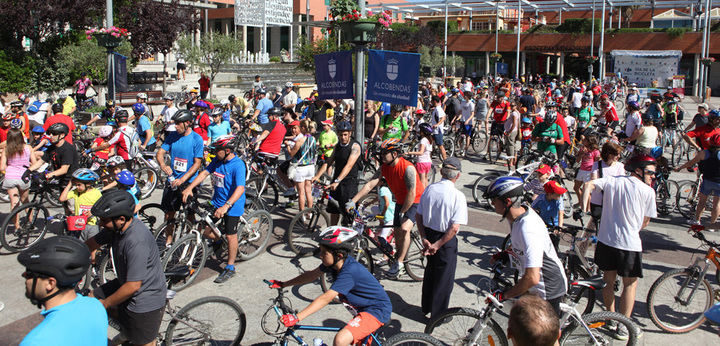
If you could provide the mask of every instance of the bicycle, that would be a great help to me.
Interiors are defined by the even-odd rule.
[[[290,340],[304,346],[309,344],[295,331],[313,331],[336,332],[340,331],[342,327],[319,326],[303,325],[297,325],[290,327],[285,327],[281,320],[283,314],[294,314],[298,312],[293,308],[291,301],[285,297],[285,291],[281,288],[277,288],[277,296],[271,300],[272,304],[263,315],[261,322],[261,327],[264,333],[276,338],[274,345],[287,346]],[[368,336],[359,344],[363,345],[396,346],[410,344],[415,345],[419,344],[422,345],[443,346],[444,344],[435,338],[427,334],[412,332],[406,332],[397,334],[386,340],[375,331]],[[267,280],[262,281],[269,286],[273,284]],[[352,308],[348,306],[348,310],[352,312]]]
[[[159,345],[215,344],[240,345],[246,329],[246,317],[242,308],[235,302],[229,298],[218,296],[210,296],[197,299],[180,308],[171,306],[170,302],[177,293],[171,289],[174,283],[182,280],[191,273],[188,267],[181,267],[174,270],[165,272],[168,288],[166,296],[165,315],[169,316],[170,321],[163,335],[158,333]],[[110,343],[114,345],[121,344],[127,341],[122,332],[122,327],[116,319],[110,317],[108,320],[110,327],[120,332]]]
[[[656,184],[653,185],[656,192],[656,198],[657,210],[660,215],[668,215],[677,208],[677,197],[680,190],[679,184],[673,180],[669,180],[670,170],[666,164],[660,164],[660,160],[666,162],[665,158],[659,158],[658,162],[656,178]]]
[[[690,180],[682,181],[678,183],[678,189],[676,197],[677,209],[687,220],[694,220],[700,197],[700,187],[702,183],[702,175],[699,175],[694,181]],[[705,203],[704,214],[707,214],[713,210],[712,198],[709,195]]]
[[[720,283],[720,244],[706,239],[700,228],[691,228],[692,236],[700,241],[702,246],[709,246],[707,253],[702,257],[696,259],[690,267],[674,269],[666,272],[655,281],[648,292],[647,300],[647,311],[653,323],[663,331],[676,334],[689,332],[697,328],[705,322],[704,312],[711,307],[720,296],[720,291],[714,290],[710,282],[705,278],[711,263],[716,267],[715,279]]]

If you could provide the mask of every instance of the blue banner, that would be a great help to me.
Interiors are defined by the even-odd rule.
[[[314,55],[315,67],[315,76],[318,87],[318,95],[319,99],[349,99],[354,97],[354,83],[352,65],[352,56],[351,51],[340,51],[333,53]]]
[[[376,50],[370,49],[368,56],[369,61],[366,99],[412,106],[417,106],[418,98],[418,84],[420,64],[420,54],[400,52]]]
[[[508,72],[509,68],[507,63],[505,63],[497,62],[497,74],[500,75],[508,75]]]

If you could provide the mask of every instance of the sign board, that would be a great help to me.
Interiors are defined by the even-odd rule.
[[[678,65],[683,53],[678,50],[657,51],[613,50],[610,55],[614,58],[614,72],[622,75],[630,83],[636,83],[640,87],[665,87],[671,78],[678,73]]]
[[[367,99],[411,106],[417,106],[419,72],[420,66],[420,54],[400,52],[376,50],[370,49],[368,56],[368,66]]]
[[[352,51],[342,51],[330,53],[314,55],[315,65],[315,76],[318,87],[318,95],[319,99],[348,99],[353,98],[354,94],[353,90],[354,82],[352,71]]]
[[[683,95],[684,97],[685,80],[686,76],[682,75],[676,75],[672,77],[672,84],[673,92],[679,95]]]
[[[235,0],[234,13],[234,17],[235,25],[258,27],[262,27],[266,25],[290,26],[292,22],[293,4],[293,0]]]
[[[509,69],[509,65],[506,63],[497,62],[496,64],[497,72],[498,75],[508,75]]]

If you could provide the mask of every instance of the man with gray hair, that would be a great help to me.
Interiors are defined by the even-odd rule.
[[[447,309],[454,283],[458,252],[456,235],[459,230],[460,225],[466,225],[468,218],[466,199],[465,195],[454,186],[461,172],[461,160],[455,157],[450,157],[445,160],[441,169],[442,180],[427,187],[421,197],[416,214],[417,227],[423,243],[423,254],[428,257],[424,273],[422,291],[422,310],[424,314],[431,313],[432,319]]]

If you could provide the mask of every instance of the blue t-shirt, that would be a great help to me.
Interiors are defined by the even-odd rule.
[[[213,122],[208,128],[208,135],[210,138],[210,143],[214,143],[215,139],[221,136],[227,135],[231,133],[231,127],[228,121],[223,120],[220,124]]]
[[[564,203],[562,198],[555,200],[549,200],[546,198],[546,194],[539,194],[537,198],[533,201],[532,206],[538,213],[545,223],[546,225],[553,226],[557,226],[559,222],[559,214],[564,208]]]
[[[321,270],[332,275],[335,274],[336,278],[330,289],[338,292],[341,300],[351,305],[359,312],[366,312],[372,315],[381,323],[388,323],[390,319],[392,310],[392,305],[387,294],[376,278],[361,264],[352,257],[348,257],[339,272],[335,273],[334,269],[320,265]]]
[[[204,159],[203,142],[202,137],[197,133],[193,131],[188,135],[183,136],[176,132],[170,134],[163,143],[161,147],[170,154],[171,162],[171,167],[173,171],[173,175],[175,179],[182,177],[190,168],[194,162],[194,158]],[[196,172],[187,182],[192,182],[197,174]]]
[[[379,110],[384,114],[382,115],[389,115],[391,112],[391,107],[390,103],[386,102],[382,102]]]
[[[231,111],[229,109],[224,112],[223,111],[222,117],[224,121],[230,122],[231,120]]]
[[[245,186],[246,166],[243,160],[236,156],[228,162],[221,161],[215,157],[206,169],[211,175],[211,179],[214,190],[214,194],[212,200],[213,205],[217,208],[224,206],[229,198],[238,186]],[[228,211],[228,216],[242,216],[244,212],[245,200],[245,192],[233,205]]]
[[[260,124],[264,124],[269,122],[269,117],[268,119],[267,113],[273,106],[273,102],[266,97],[258,101],[256,108],[256,109],[260,111],[259,115],[258,116],[258,120]]]
[[[387,186],[382,186],[379,190],[379,196],[381,197],[379,200],[380,209],[381,211],[385,208],[384,201],[383,197],[388,197],[389,202],[388,207],[384,215],[384,225],[393,224],[395,208],[396,208],[395,202],[393,200],[393,196],[390,190]]]
[[[107,346],[108,314],[100,301],[94,298],[78,295],[72,301],[41,312],[44,317],[43,321],[27,334],[20,344],[21,346],[42,345],[72,345]]]
[[[145,142],[146,135],[146,131],[152,131],[152,126],[147,116],[142,115],[136,123],[137,133],[140,139],[141,143]],[[155,136],[151,136],[150,141],[149,139],[148,145],[153,145],[156,141]]]

